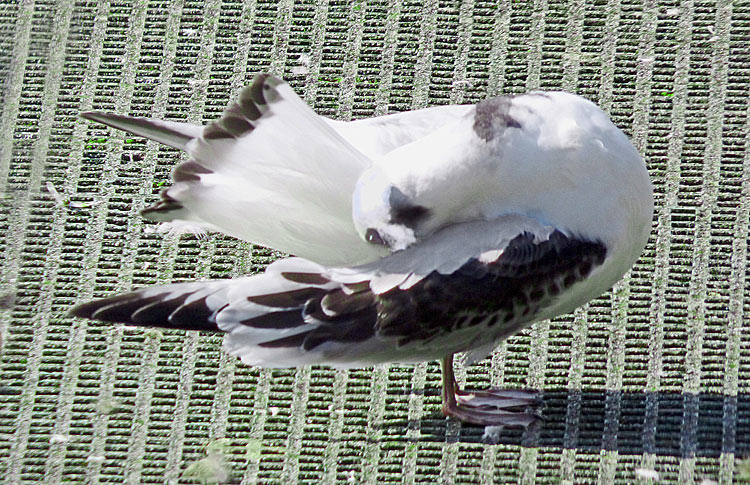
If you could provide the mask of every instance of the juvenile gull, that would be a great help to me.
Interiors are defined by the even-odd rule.
[[[500,341],[535,322],[569,312],[606,291],[633,265],[647,242],[653,213],[653,192],[644,161],[626,137],[596,105],[582,98],[565,92],[540,92],[487,99],[474,106],[444,106],[344,123],[318,116],[281,79],[260,73],[218,120],[204,126],[91,112],[81,116],[186,151],[190,158],[174,168],[172,186],[163,190],[159,201],[141,212],[147,219],[217,231],[298,256],[273,262],[263,274],[227,280],[180,283],[147,288],[78,305],[71,310],[73,316],[143,326],[224,332],[224,348],[247,364],[282,368],[322,363],[340,368],[440,359],[443,367],[443,413],[470,423],[497,426],[526,426],[537,418],[527,407],[537,402],[532,392],[517,390],[461,391],[453,375],[453,354],[466,351],[470,362],[486,357]]]

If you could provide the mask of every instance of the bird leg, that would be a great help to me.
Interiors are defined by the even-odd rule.
[[[443,414],[468,423],[485,426],[491,426],[526,427],[540,418],[537,414],[524,411],[527,406],[538,406],[541,402],[535,393],[529,391],[492,389],[484,391],[466,391],[459,388],[456,382],[453,369],[453,355],[441,359],[442,377],[442,410]]]

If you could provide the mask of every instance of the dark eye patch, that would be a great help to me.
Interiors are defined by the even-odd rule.
[[[413,229],[425,219],[429,217],[431,211],[426,207],[413,203],[402,191],[392,186],[389,198],[389,202],[391,207],[390,212],[390,219],[392,223],[402,225]]]
[[[391,220],[393,223],[402,225],[413,228],[420,222],[429,216],[430,210],[423,206],[417,205],[407,206],[392,209],[391,214]]]

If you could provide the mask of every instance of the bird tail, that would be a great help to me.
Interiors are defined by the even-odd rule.
[[[83,113],[83,117],[185,150],[191,158],[177,165],[172,174],[174,184],[162,191],[160,200],[142,211],[144,217],[158,222],[195,224],[208,230],[217,230],[241,239],[328,264],[347,265],[372,260],[382,255],[382,251],[365,242],[356,231],[351,216],[352,195],[358,178],[371,164],[371,160],[348,142],[299,98],[286,82],[266,74],[260,74],[225,111],[221,118],[203,127],[188,124],[140,119],[101,113]]]
[[[364,342],[374,336],[376,316],[374,301],[367,285],[342,285],[328,279],[322,266],[300,258],[290,258],[275,262],[262,274],[237,279],[173,284],[146,288],[77,305],[68,312],[71,316],[126,325],[226,333],[225,348],[230,354],[238,356],[247,364],[269,367],[293,367],[311,364],[340,362],[344,365],[354,365],[341,354],[347,342]]]

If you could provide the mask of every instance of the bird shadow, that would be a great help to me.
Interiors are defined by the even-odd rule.
[[[540,447],[570,449],[590,453],[605,451],[616,451],[620,454],[640,455],[646,453],[662,456],[718,458],[722,453],[732,453],[741,457],[750,456],[750,394],[744,393],[734,396],[712,393],[592,391],[579,392],[567,390],[546,390],[540,394],[543,403],[540,409],[543,419],[525,430],[507,428],[489,438],[483,427],[457,423],[452,427],[439,411],[427,414],[418,420],[388,423],[388,428],[399,426],[420,429],[418,441],[506,444],[534,448]]]

